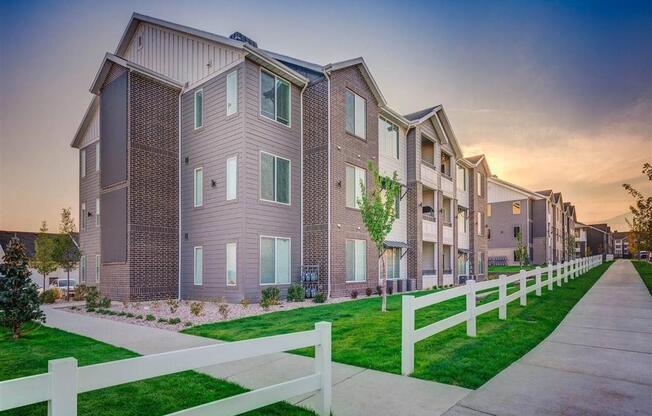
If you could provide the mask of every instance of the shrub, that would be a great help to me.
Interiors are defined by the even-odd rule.
[[[243,297],[240,302],[240,305],[244,308],[246,309],[249,306],[250,302],[247,297]]]
[[[50,304],[55,303],[55,302],[57,298],[55,290],[57,288],[52,288],[42,292],[39,296],[39,300],[41,304]]]
[[[125,316],[129,318],[134,318],[134,314],[130,313],[127,313]]]
[[[268,308],[269,306],[278,305],[280,297],[280,290],[275,287],[268,287],[270,288],[263,289],[261,293],[261,298],[260,305],[264,308]]]
[[[116,314],[119,316],[126,316],[127,314],[126,312],[122,311],[121,311]]]
[[[371,288],[367,287],[365,293],[366,291],[366,294],[368,297],[372,295],[373,292]]]
[[[184,326],[188,327],[192,326],[192,322],[188,321],[187,320],[184,324]]]
[[[102,296],[99,300],[98,305],[99,307],[106,308],[110,308],[111,304],[111,299],[105,296]]]
[[[179,305],[178,300],[170,298],[172,299],[168,299],[166,302],[169,307],[170,311],[170,313],[175,314],[178,309]]]
[[[376,294],[381,295],[383,294],[383,287],[381,285],[377,285],[376,288]]]
[[[99,292],[97,288],[97,287],[92,286],[94,287],[88,287],[85,295],[86,307],[87,309],[92,308],[96,308],[99,306],[98,304],[100,296]]]
[[[140,315],[136,315],[135,318],[136,319],[143,319],[143,315],[139,314]]]
[[[89,287],[85,284],[81,284],[76,286],[74,291],[74,295],[73,295],[75,300],[84,300],[88,292]]]
[[[304,301],[305,297],[305,291],[302,285],[297,284],[293,284],[288,287],[287,298],[288,302],[300,302]]]
[[[146,321],[154,321],[156,319],[154,315],[150,314],[147,314],[145,318]]]
[[[190,311],[193,315],[198,316],[201,314],[204,308],[204,306],[203,302],[192,302],[190,305]]]
[[[159,318],[158,321],[160,323],[168,323],[168,320],[164,318]]]
[[[324,303],[326,300],[326,294],[322,292],[317,292],[314,297],[313,299],[314,303]]]
[[[353,299],[357,299],[359,292],[356,290],[352,290],[350,294],[351,298]]]
[[[220,303],[218,306],[218,310],[224,321],[225,320],[227,319],[229,315],[230,309],[229,305],[226,303]]]
[[[387,294],[392,295],[393,291],[393,289],[391,286],[387,288]]]
[[[168,321],[169,324],[175,325],[180,323],[181,321],[181,319],[177,317],[173,318],[170,318]]]
[[[86,310],[88,312],[94,312],[96,309],[93,307],[87,307]]]

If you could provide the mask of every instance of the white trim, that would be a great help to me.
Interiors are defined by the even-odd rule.
[[[83,255],[80,258],[80,274],[79,279],[80,283],[83,282],[85,283],[87,279],[86,278],[87,266],[86,257],[87,256]],[[65,289],[68,290],[68,289],[69,288]]]
[[[100,199],[98,196],[96,199],[96,206],[95,221],[95,225],[96,227],[100,227]]]
[[[80,230],[83,231],[86,229],[86,222],[87,214],[86,203],[82,201],[81,205],[80,222]]]
[[[95,142],[96,160],[96,172],[99,172],[100,170],[100,142],[99,140]]]
[[[238,90],[239,90],[238,85],[238,70],[236,70],[229,72],[226,77],[226,115],[227,117],[238,113],[238,103],[239,99]],[[233,92],[235,101],[233,109],[229,109],[229,82],[232,76],[236,77],[235,78],[235,89]]]
[[[282,157],[272,153],[260,150],[259,153],[259,199],[266,202],[279,204],[289,206],[291,206],[292,198],[292,163],[290,159]],[[288,161],[289,165],[288,192],[288,203],[272,200],[266,199],[262,197],[262,154],[266,154],[275,158],[274,165],[274,198],[277,199],[277,188],[276,183],[277,177],[277,168],[276,159],[282,159]]]
[[[100,282],[101,272],[101,259],[100,255],[95,255],[95,277],[96,283],[99,283]]]
[[[196,286],[203,286],[203,246],[193,246],[193,284]],[[199,269],[199,275],[198,277],[197,258],[197,252],[201,253],[200,258],[201,256],[201,263]]]
[[[361,239],[346,238],[345,241],[345,263],[344,261],[345,269],[345,283],[357,283],[366,282],[368,277],[367,256],[367,240]],[[346,248],[346,244],[348,241],[352,241],[354,245],[354,260],[353,258],[354,266],[354,280],[349,280],[347,275],[346,268],[346,260],[347,262],[346,255],[347,255]],[[357,269],[356,265],[357,261],[357,252],[356,250],[358,242],[364,242],[364,258],[365,256],[364,262],[365,266],[364,275],[362,280],[356,280],[355,277],[357,274]]]
[[[80,174],[81,178],[86,178],[87,162],[86,147],[80,150]]]
[[[292,124],[292,83],[283,78],[278,76],[269,70],[265,69],[261,66],[259,69],[259,115],[264,118],[275,122],[287,128],[291,128]],[[262,98],[262,72],[266,72],[270,76],[274,77],[275,81],[274,86],[274,118],[271,118],[263,113],[262,108],[263,101]],[[278,120],[278,98],[276,94],[276,80],[280,80],[288,84],[288,91],[289,95],[288,100],[288,125]]]
[[[237,155],[226,159],[226,181],[225,185],[226,191],[226,200],[229,201],[237,200],[238,182],[238,159]],[[234,183],[233,196],[229,198],[229,181],[230,177],[229,170],[229,162],[235,159],[235,172],[233,172],[234,177],[233,178]]]
[[[226,243],[225,253],[226,279],[226,285],[232,287],[237,286],[237,272],[238,268],[237,265],[238,261],[237,248],[237,242],[231,241]],[[229,248],[230,246],[234,247],[235,251],[234,256],[235,254],[235,261],[233,270],[235,275],[233,282],[229,282]]]
[[[268,235],[259,235],[259,286],[287,285],[292,284],[292,242],[290,237],[280,237]],[[274,239],[274,283],[262,283],[262,238]],[[288,282],[278,282],[278,278],[277,274],[278,268],[278,251],[276,248],[277,240],[287,240],[289,245],[288,252]]]
[[[193,122],[194,130],[198,130],[203,127],[204,119],[204,103],[203,88],[199,88],[194,92],[193,99]],[[200,121],[201,123],[198,127],[197,122],[197,96],[199,93],[201,96],[201,119]]]
[[[203,206],[203,167],[199,167],[194,169],[193,174],[193,207],[199,207]],[[197,172],[201,172],[201,180],[199,184],[199,194],[200,198],[198,203],[197,192],[198,188],[197,177]]]

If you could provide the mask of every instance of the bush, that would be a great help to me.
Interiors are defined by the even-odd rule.
[[[185,327],[189,327],[193,325],[192,322],[188,321],[187,320],[184,324]]]
[[[122,311],[121,311],[116,314],[119,316],[126,316],[127,314],[126,312]]]
[[[146,321],[154,321],[156,319],[154,315],[150,314],[147,314],[145,318]]]
[[[326,300],[326,294],[322,292],[317,292],[314,297],[313,301],[316,303],[324,303]]]
[[[376,294],[381,295],[383,294],[383,287],[381,285],[377,285],[376,288]]]
[[[203,302],[192,302],[190,305],[190,311],[193,315],[198,316],[201,314],[204,308],[204,306]]]
[[[98,305],[99,307],[104,308],[110,308],[111,304],[111,299],[105,296],[102,296],[99,300]]]
[[[130,313],[127,313],[125,316],[128,318],[134,318],[134,314]]]
[[[143,315],[139,314],[140,315],[136,315],[135,318],[136,319],[143,319]]]
[[[240,302],[240,305],[244,308],[246,309],[249,306],[250,302],[247,297],[243,297]]]
[[[393,289],[391,286],[387,288],[387,293],[388,295],[392,295],[393,291]]]
[[[366,294],[368,297],[372,295],[373,292],[371,288],[367,287],[369,288],[366,288]]]
[[[96,309],[93,307],[87,307],[86,310],[88,312],[94,312]]]
[[[351,298],[353,299],[357,299],[359,292],[356,290],[352,290],[350,294]]]
[[[92,286],[87,288],[85,296],[86,306],[87,309],[92,308],[96,308],[100,305],[98,305],[100,294],[97,288],[97,287]]]
[[[166,302],[169,307],[170,311],[170,313],[175,314],[178,309],[179,305],[178,300],[170,298],[172,299],[168,299]]]
[[[261,298],[260,305],[264,308],[268,308],[269,306],[278,305],[280,297],[280,290],[275,287],[268,287],[270,288],[263,289],[261,293]]]
[[[57,297],[56,288],[52,288],[42,292],[39,296],[39,300],[41,304],[54,304],[57,299]]]
[[[293,284],[288,287],[287,298],[288,302],[300,302],[304,301],[305,297],[305,292],[303,286],[298,284]]]
[[[227,319],[229,315],[230,309],[229,305],[226,303],[220,303],[218,306],[218,311],[224,320],[226,320]]]
[[[84,300],[88,292],[89,287],[85,284],[81,284],[76,286],[74,291],[74,295],[73,295],[75,300]]]
[[[168,320],[164,318],[159,318],[158,321],[160,323],[168,323]]]
[[[173,318],[170,318],[168,321],[169,324],[175,325],[180,323],[181,321],[181,319],[177,317]]]

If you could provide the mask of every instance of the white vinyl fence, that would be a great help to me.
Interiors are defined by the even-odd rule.
[[[314,330],[201,347],[150,355],[106,363],[77,367],[77,359],[67,358],[48,361],[48,373],[0,382],[0,412],[14,408],[44,401],[48,401],[48,416],[77,416],[77,394],[160,376],[300,348],[315,346],[315,372],[310,375],[176,412],[171,415],[180,416],[236,415],[301,395],[318,391],[320,399],[318,414],[324,416],[330,415],[331,409],[331,322],[315,323]]]
[[[507,319],[507,304],[519,298],[522,306],[527,305],[527,294],[533,291],[540,297],[542,287],[547,286],[547,290],[553,290],[553,282],[560,286],[570,278],[574,278],[596,266],[602,264],[602,255],[577,259],[554,265],[548,265],[546,269],[539,267],[529,271],[522,270],[518,273],[510,276],[500,274],[499,279],[490,280],[477,283],[473,280],[468,280],[465,285],[419,297],[408,295],[402,296],[402,375],[410,375],[414,370],[414,344],[418,342],[466,321],[467,336],[476,336],[476,317],[495,309],[499,309],[499,319]],[[415,312],[420,309],[461,296],[466,296],[466,308],[462,312],[415,330]],[[496,300],[476,307],[476,292],[497,288],[500,297]],[[519,290],[507,296],[507,285],[519,281]],[[535,285],[526,286],[527,277],[535,277]],[[541,281],[542,274],[547,271],[547,280]]]

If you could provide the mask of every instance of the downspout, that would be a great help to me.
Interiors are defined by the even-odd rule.
[[[300,231],[300,251],[301,249],[300,258],[300,263],[303,267],[304,263],[304,209],[303,186],[303,174],[304,152],[304,118],[303,95],[308,86],[307,82],[303,87],[300,94],[300,117],[301,121],[300,138],[300,151],[301,155],[300,172],[300,222],[301,226]]]
[[[178,103],[178,295],[177,299],[181,301],[181,255],[182,249],[181,212],[181,171],[182,167],[181,158],[181,116],[182,118],[181,109],[181,98],[183,93],[183,89],[179,92]]]
[[[331,184],[332,180],[331,175],[331,80],[326,70],[323,70],[324,74],[327,80],[328,88],[327,98],[328,102],[327,113],[327,167],[328,171],[327,176],[328,184],[327,182],[328,213],[327,217],[328,222],[327,227],[327,263],[328,267],[327,280],[327,298],[331,298],[331,219],[332,215],[331,210]]]

